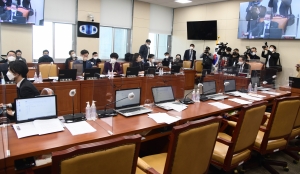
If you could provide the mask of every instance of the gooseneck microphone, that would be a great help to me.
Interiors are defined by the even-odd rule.
[[[181,103],[186,104],[192,104],[195,102],[189,98],[186,97],[194,91],[195,90],[191,90],[184,98],[180,100]],[[198,89],[200,86],[203,86],[202,82],[201,84],[200,82],[198,85]]]

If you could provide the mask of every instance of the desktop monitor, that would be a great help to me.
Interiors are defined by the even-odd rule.
[[[96,73],[100,74],[101,70],[101,68],[93,68],[89,69],[85,69],[84,78],[84,80],[88,80],[86,79],[93,77],[91,78],[95,77],[95,75]]]
[[[169,102],[174,102],[175,100],[172,88],[171,86],[165,86],[161,87],[154,87],[152,88],[152,92],[154,100],[154,102],[155,104]]]
[[[139,68],[135,67],[128,67],[126,73],[126,77],[130,75],[133,75],[138,76],[139,70]]]
[[[77,69],[65,69],[63,70],[59,70],[59,74],[58,76],[59,80],[64,79],[69,79],[76,80]]]

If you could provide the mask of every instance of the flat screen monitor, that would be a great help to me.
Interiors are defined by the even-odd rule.
[[[187,39],[190,40],[217,40],[217,21],[215,20],[211,21],[188,21],[187,24]]]
[[[289,40],[300,39],[299,24],[299,17],[298,15],[300,11],[300,0],[271,0],[260,0],[256,1],[244,2],[240,3],[239,21],[238,28],[238,35],[237,33],[239,39],[252,39],[275,40],[285,39]]]
[[[207,82],[203,82],[203,94],[205,95],[216,94],[216,82],[214,81],[205,81]]]
[[[85,69],[84,78],[84,80],[86,80],[90,77],[97,77],[95,75],[96,73],[100,74],[101,70],[101,68],[93,68],[89,69]]]
[[[24,1],[18,0],[0,0],[0,18],[1,18],[0,22],[3,23],[19,24],[28,25],[39,25],[43,26],[44,24],[44,0],[22,0]]]
[[[16,120],[18,123],[21,122],[25,122],[32,121],[38,119],[43,119],[56,118],[57,116],[57,108],[56,95],[52,95],[50,96],[39,96],[31,98],[19,99],[15,99],[16,109]]]
[[[100,29],[99,31],[100,24],[95,22],[88,22],[82,21],[78,21],[77,30],[78,35],[76,36],[81,37],[98,38],[99,38],[99,33]]]

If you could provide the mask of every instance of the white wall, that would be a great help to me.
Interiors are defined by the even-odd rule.
[[[197,57],[199,60],[200,53],[204,50],[206,46],[209,46],[212,50],[215,46],[216,41],[201,41],[187,40],[187,36],[186,21],[218,20],[218,35],[221,41],[230,43],[227,45],[233,48],[239,48],[241,54],[246,50],[245,46],[249,46],[258,48],[258,54],[260,55],[262,50],[261,48],[265,41],[263,40],[245,40],[237,39],[238,30],[239,12],[240,1],[229,1],[225,2],[214,3],[190,7],[183,8],[179,8],[174,10],[174,22],[173,26],[172,47],[172,54],[174,55],[178,53],[183,54],[185,50],[189,47],[189,44],[194,43],[195,45],[195,49],[197,52]],[[297,56],[299,53],[300,40],[268,40],[269,45],[273,44],[277,46],[277,52],[279,52],[281,56],[281,61],[283,68],[283,72],[279,73],[278,77],[281,84],[287,83],[287,79],[289,75],[293,75],[296,73],[294,68],[296,63],[300,61],[300,57]],[[266,60],[260,59],[264,62]]]

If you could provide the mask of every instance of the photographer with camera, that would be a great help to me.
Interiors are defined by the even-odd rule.
[[[200,58],[204,58],[203,59],[202,63],[204,71],[205,70],[207,70],[207,73],[210,74],[213,62],[213,56],[210,52],[210,47],[207,46],[204,51],[200,56]]]
[[[238,62],[239,56],[240,56],[239,53],[239,49],[237,48],[236,47],[233,51],[232,57],[233,65],[231,66],[236,66]]]
[[[222,51],[223,47],[222,49],[218,49],[220,50],[216,53],[220,55],[220,64],[219,62],[220,66],[219,64],[220,67],[233,66],[234,61],[233,63],[233,61],[231,52],[232,50],[231,48],[226,46],[225,51]]]
[[[265,64],[266,68],[272,67],[276,67],[277,65],[277,63],[280,58],[280,54],[276,52],[276,46],[274,45],[270,45],[270,49],[268,46],[266,41],[265,46],[261,47],[265,50],[263,50],[261,56],[266,59]]]

